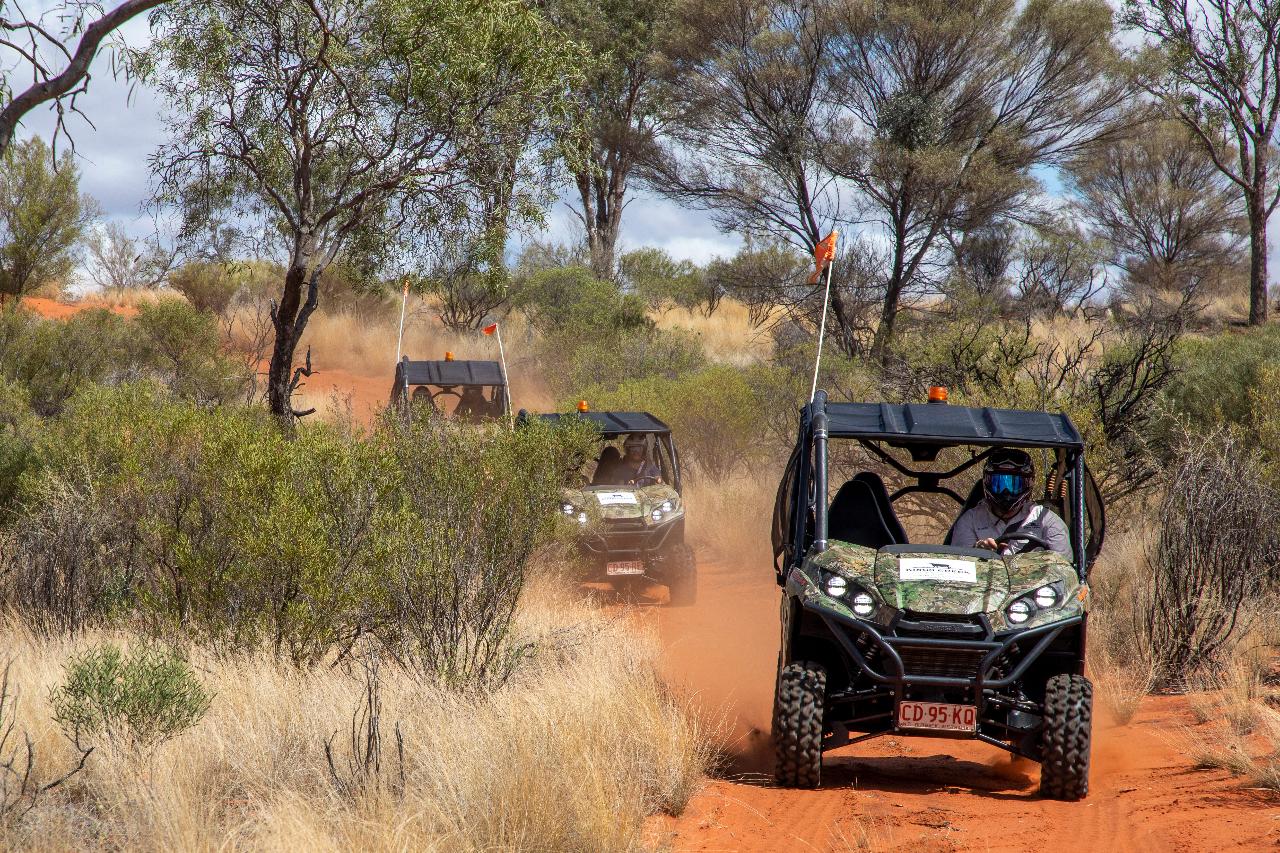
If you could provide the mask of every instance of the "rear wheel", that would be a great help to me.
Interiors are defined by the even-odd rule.
[[[1087,795],[1091,742],[1092,687],[1088,679],[1081,675],[1064,675],[1051,677],[1046,686],[1044,724],[1041,739],[1041,794],[1049,798],[1072,801],[1082,799]]]
[[[697,593],[697,569],[692,549],[687,545],[682,543],[672,547],[665,560],[665,568],[670,604],[674,606],[691,606],[696,603]]]
[[[823,721],[826,680],[826,671],[819,663],[800,661],[784,666],[779,675],[775,697],[773,726],[776,760],[775,779],[782,787],[817,788],[821,781]]]

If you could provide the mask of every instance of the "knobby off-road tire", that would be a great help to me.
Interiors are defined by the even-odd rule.
[[[826,670],[818,663],[799,661],[788,665],[781,670],[776,689],[773,728],[776,756],[775,779],[781,787],[817,788],[821,781],[823,722],[826,680]]]
[[[697,570],[693,552],[688,545],[682,543],[672,547],[666,558],[667,585],[669,592],[669,603],[673,606],[693,606],[697,601]]]
[[[1088,793],[1091,739],[1092,685],[1083,675],[1063,675],[1051,677],[1046,686],[1044,723],[1041,744],[1042,749],[1040,790],[1042,795],[1054,799],[1072,801],[1083,799]]]

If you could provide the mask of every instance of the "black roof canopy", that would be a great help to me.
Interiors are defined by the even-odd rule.
[[[521,413],[528,417],[534,417],[549,421],[554,424],[564,419],[579,419],[591,421],[597,425],[602,433],[607,436],[628,433],[670,433],[670,427],[648,412],[623,412],[589,411],[585,412],[533,414]]]
[[[417,385],[456,386],[462,385],[483,386],[505,386],[500,365],[497,361],[456,360],[428,361],[411,361],[406,358],[397,367],[396,381],[412,386]]]
[[[830,436],[888,441],[893,444],[926,444],[939,445],[968,444],[1002,446],[1084,448],[1083,438],[1065,414],[982,407],[966,407],[943,404],[826,403]]]

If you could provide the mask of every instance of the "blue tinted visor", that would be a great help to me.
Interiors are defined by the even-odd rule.
[[[989,477],[989,490],[992,495],[1001,496],[1019,496],[1027,490],[1027,478],[1021,474],[1007,473],[991,473]]]

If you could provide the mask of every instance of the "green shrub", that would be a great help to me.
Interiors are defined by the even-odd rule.
[[[588,268],[567,267],[540,270],[528,275],[519,285],[517,303],[535,327],[557,338],[568,336],[580,339],[590,339],[628,330],[652,328],[644,301],[636,295],[624,295],[613,282],[596,279]]]
[[[648,247],[623,254],[618,262],[621,277],[631,290],[652,308],[657,309],[669,303],[691,309],[707,301],[708,292],[704,273],[689,261],[677,262],[661,249]]]
[[[587,393],[595,408],[652,412],[671,426],[683,460],[711,479],[722,479],[739,467],[762,455],[763,441],[760,428],[762,403],[746,371],[728,366],[715,366],[675,377],[653,376],[623,382],[611,389],[599,387]]]
[[[1179,342],[1175,354],[1177,372],[1165,392],[1177,411],[1193,423],[1205,428],[1217,423],[1244,424],[1250,417],[1251,393],[1258,385],[1262,370],[1280,367],[1280,327],[1269,325],[1244,331],[1234,331],[1207,337],[1188,337]]]
[[[192,261],[170,273],[168,279],[170,287],[182,294],[196,310],[217,315],[223,315],[243,284],[230,265],[204,261]]]
[[[252,378],[245,366],[223,356],[217,323],[212,316],[177,300],[164,300],[160,302],[140,305],[138,317],[132,322],[139,332],[139,345],[146,361],[156,368],[161,379],[178,395],[204,405],[223,403],[239,398]]]
[[[296,664],[309,664],[369,633],[380,637],[401,663],[444,683],[468,683],[500,678],[510,609],[519,595],[531,550],[551,537],[561,479],[585,453],[588,439],[569,430],[476,428],[467,425],[388,418],[368,435],[324,424],[306,424],[288,441],[261,410],[229,407],[202,409],[143,385],[87,389],[76,396],[38,445],[43,467],[23,479],[19,515],[0,566],[0,599],[42,622],[67,629],[125,618],[157,637],[190,637],[228,654],[266,644]]]
[[[209,708],[212,697],[182,658],[172,651],[154,646],[141,646],[126,653],[116,646],[107,643],[74,656],[64,666],[66,677],[62,685],[54,689],[50,697],[55,719],[76,743],[104,738],[114,745],[146,750],[178,735],[197,724]]]

